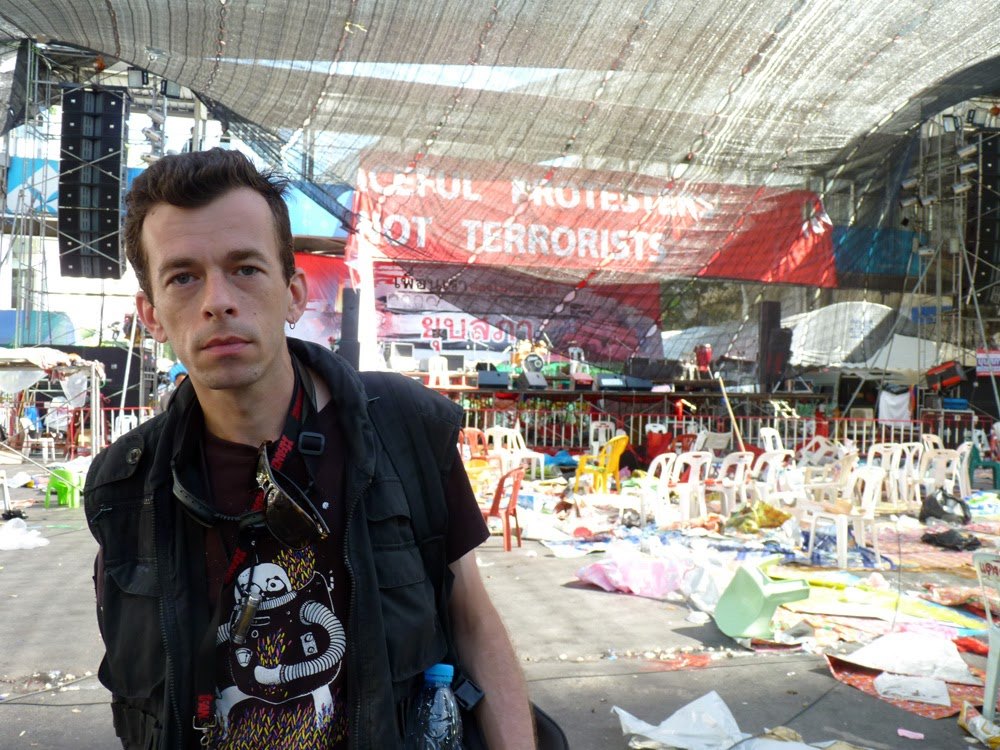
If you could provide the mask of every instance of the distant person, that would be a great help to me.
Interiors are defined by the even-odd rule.
[[[239,151],[214,150],[162,157],[136,178],[126,199],[125,250],[141,287],[136,297],[139,318],[158,343],[170,343],[190,374],[171,397],[171,406],[94,457],[84,491],[86,516],[99,546],[95,572],[99,627],[107,650],[98,675],[111,694],[114,726],[125,748],[348,748],[388,750],[401,747],[407,711],[422,684],[422,671],[446,660],[483,690],[474,714],[490,749],[535,747],[526,683],[513,647],[481,579],[474,549],[490,536],[456,449],[462,408],[410,379],[391,373],[359,373],[326,347],[285,335],[307,309],[306,274],[296,267],[283,178],[260,172]]]
[[[188,376],[187,370],[181,362],[177,362],[171,368],[168,374],[169,383],[167,388],[161,396],[158,404],[157,413],[164,413],[168,407],[173,396],[181,384]]]

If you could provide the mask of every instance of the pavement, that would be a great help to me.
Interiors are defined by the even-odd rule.
[[[742,650],[712,623],[691,624],[688,605],[602,591],[578,581],[575,572],[596,555],[581,559],[556,558],[539,542],[529,541],[507,554],[495,535],[476,552],[486,584],[506,623],[523,665],[533,700],[561,724],[574,750],[602,750],[628,747],[611,706],[618,706],[654,726],[689,702],[715,690],[725,701],[743,732],[758,734],[781,724],[798,731],[806,742],[842,740],[875,750],[914,747],[941,749],[969,747],[969,741],[953,717],[939,720],[924,719],[834,680],[821,656],[804,653],[760,654]],[[87,530],[82,509],[44,508],[39,490],[18,487],[11,492],[13,500],[34,499],[34,504],[26,510],[28,526],[50,541],[49,546],[0,553],[0,748],[100,749],[119,747],[112,728],[108,695],[95,677],[103,650],[95,622],[92,565],[96,546]],[[677,669],[677,655],[710,654],[708,665]],[[924,740],[902,739],[896,732],[900,728],[924,734]],[[983,657],[966,657],[973,665],[984,666]],[[900,576],[897,582],[907,587],[917,581]],[[37,475],[39,469],[25,464],[21,469]],[[20,467],[4,466],[10,476]]]

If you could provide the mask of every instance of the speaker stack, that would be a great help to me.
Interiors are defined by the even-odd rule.
[[[124,156],[128,110],[128,90],[120,87],[73,88],[63,92],[58,205],[58,226],[61,275],[69,277],[104,278],[121,278],[126,264],[120,234]]]
[[[780,327],[780,302],[762,301],[760,311],[758,349],[758,379],[762,393],[769,393],[783,376],[790,354],[792,330]]]
[[[974,249],[976,257],[974,281],[979,304],[995,308],[1000,307],[1000,240],[1000,130],[982,129],[979,144],[982,151],[981,156],[980,189],[977,198],[967,201],[966,247]]]

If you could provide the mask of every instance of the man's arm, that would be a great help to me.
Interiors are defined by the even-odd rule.
[[[451,594],[450,613],[456,646],[461,663],[471,677],[484,690],[485,696],[476,709],[476,714],[488,745],[493,750],[508,748],[519,750],[535,747],[534,730],[526,683],[508,634],[482,582],[473,549],[449,566],[455,577]]]

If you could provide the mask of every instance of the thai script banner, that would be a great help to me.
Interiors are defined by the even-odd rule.
[[[1000,376],[1000,350],[993,350],[977,349],[976,356],[976,373],[978,377],[984,377],[993,375]]]

